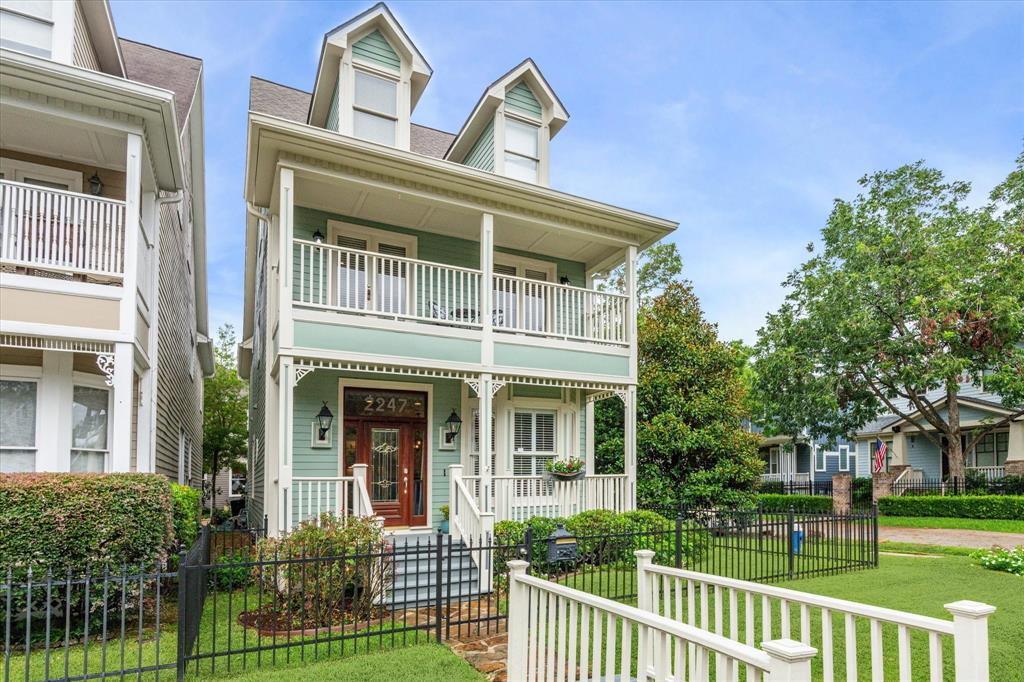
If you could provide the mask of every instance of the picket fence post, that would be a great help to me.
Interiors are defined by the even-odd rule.
[[[995,612],[996,607],[974,601],[962,600],[944,605],[945,609],[953,615],[955,675],[957,682],[988,682],[989,678],[988,616]]]
[[[763,642],[760,647],[770,656],[771,664],[769,669],[768,682],[811,682],[811,660],[817,655],[817,649],[794,640],[788,638]]]
[[[522,682],[526,680],[526,663],[528,651],[528,634],[527,630],[530,607],[528,589],[518,580],[527,573],[528,562],[520,560],[512,560],[507,563],[509,574],[509,585],[507,625],[508,640],[507,649],[507,681],[512,682]]]

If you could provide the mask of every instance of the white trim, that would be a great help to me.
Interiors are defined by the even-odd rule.
[[[337,402],[340,421],[337,451],[337,464],[338,476],[344,476],[344,440],[343,433],[345,417],[344,408],[344,392],[346,388],[369,388],[413,391],[426,393],[427,397],[426,425],[425,432],[427,460],[426,469],[428,476],[426,483],[426,499],[424,509],[428,524],[432,523],[431,519],[433,491],[433,449],[432,434],[434,422],[434,413],[433,384],[412,382],[339,377],[338,384]]]
[[[62,168],[5,157],[0,157],[0,171],[3,175],[3,179],[24,183],[33,186],[39,186],[24,179],[27,172],[32,177],[47,182],[66,185],[68,191],[82,194],[83,178],[83,173]],[[86,196],[94,196],[90,194]]]
[[[135,340],[127,333],[120,329],[101,329],[86,327],[29,322],[0,319],[0,334],[11,334],[16,335],[67,338],[114,343],[122,342],[131,343]]]
[[[69,447],[67,455],[68,471],[70,471],[71,455],[73,450],[78,450],[104,453],[104,463],[103,472],[108,473],[114,472],[113,463],[113,388],[107,385],[102,376],[83,372],[72,371],[72,388],[71,419],[67,426],[69,433]],[[74,416],[73,411],[74,401],[73,392],[75,387],[91,388],[104,390],[107,395],[107,419],[106,450],[75,448],[73,442]],[[125,473],[130,469],[126,468]]]
[[[72,294],[77,296],[111,300],[117,300],[121,298],[123,293],[123,287],[110,285],[70,280],[59,280],[23,274],[5,272],[0,279],[4,287],[51,293]]]

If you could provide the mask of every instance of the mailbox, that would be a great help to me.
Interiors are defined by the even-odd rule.
[[[552,533],[546,540],[547,544],[547,559],[548,563],[555,563],[576,561],[578,557],[578,547],[576,538],[569,533],[563,524],[558,524],[557,528]]]

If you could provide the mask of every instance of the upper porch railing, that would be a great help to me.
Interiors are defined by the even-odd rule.
[[[294,242],[294,269],[293,300],[302,306],[471,328],[481,328],[487,314],[495,330],[549,337],[623,345],[627,343],[628,298],[622,295],[516,277],[494,275],[492,301],[489,314],[483,303],[483,273],[479,270],[329,245],[296,238]]]
[[[0,180],[0,263],[62,273],[91,275],[120,278],[124,271],[125,202],[4,180]]]

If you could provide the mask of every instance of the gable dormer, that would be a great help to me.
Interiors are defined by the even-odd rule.
[[[568,120],[569,115],[533,61],[528,58],[489,86],[461,130],[446,156],[448,160],[520,180],[546,186],[549,184],[549,153],[550,141]]]
[[[367,141],[408,150],[410,141],[410,116],[432,73],[431,68],[387,7],[382,2],[326,34],[311,102],[308,123]]]

